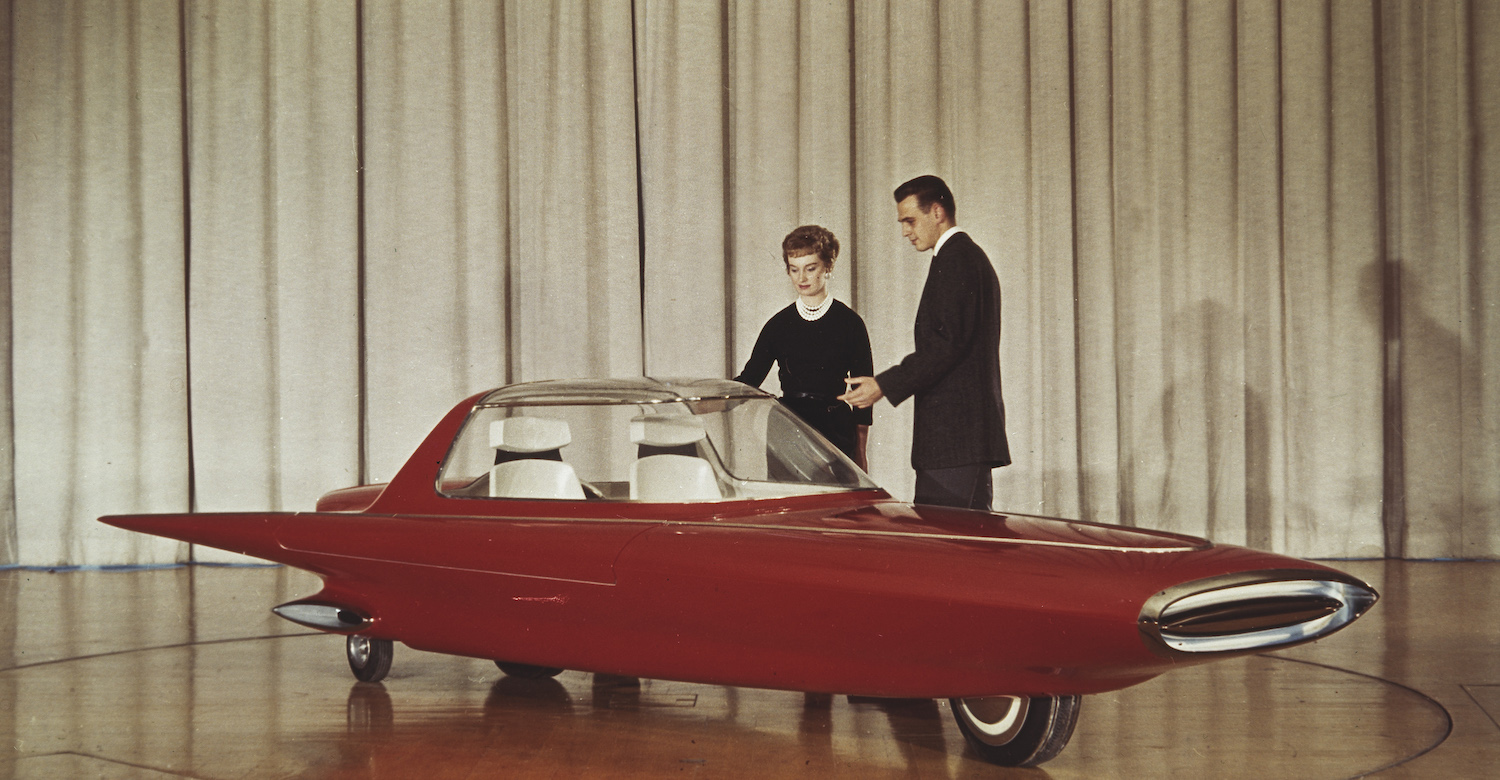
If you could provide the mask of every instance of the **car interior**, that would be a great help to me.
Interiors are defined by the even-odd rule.
[[[695,407],[683,404],[576,404],[481,407],[460,433],[444,465],[439,491],[446,496],[470,498],[632,501],[660,503],[704,502],[802,495],[874,486],[855,469],[818,442],[771,399],[744,404]]]

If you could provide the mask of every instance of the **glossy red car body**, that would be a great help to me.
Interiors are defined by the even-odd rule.
[[[554,409],[599,398],[634,398],[631,413],[657,411],[639,399],[661,395],[660,404],[732,404],[775,403],[763,394],[732,382],[535,383],[474,395],[448,413],[389,484],[334,490],[312,512],[116,516],[101,519],[113,525],[247,554],[315,572],[326,587],[299,603],[336,607],[349,625],[320,626],[434,651],[538,666],[717,684],[894,697],[1053,697],[1121,689],[1182,665],[1316,639],[1353,620],[1376,599],[1367,585],[1320,564],[1169,533],[1010,514],[911,506],[864,481],[843,489],[707,501],[573,500],[474,497],[450,493],[445,466],[467,421],[479,414],[518,414],[537,404]],[[1316,623],[1314,630],[1277,639],[1277,630]],[[1231,593],[1246,587],[1246,600],[1201,594]],[[1245,647],[1242,635],[1270,637]]]

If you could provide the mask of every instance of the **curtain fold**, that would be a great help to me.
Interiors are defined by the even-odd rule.
[[[188,177],[190,231],[188,305],[194,508],[199,511],[308,509],[330,486],[358,482],[358,259],[353,40],[341,35],[354,22],[354,3],[308,2],[259,5],[230,2],[202,2],[189,5],[186,62],[190,99]],[[195,551],[197,560],[238,561],[242,557],[206,548]]]
[[[1281,259],[1283,241],[1282,186],[1282,119],[1281,86],[1284,70],[1280,57],[1282,35],[1280,13],[1274,4],[1241,4],[1234,20],[1235,36],[1231,43],[1238,63],[1234,73],[1233,119],[1236,127],[1233,149],[1236,227],[1233,250],[1240,269],[1240,308],[1243,318],[1244,386],[1232,388],[1243,397],[1244,475],[1245,502],[1244,543],[1260,549],[1279,549],[1285,543],[1280,521],[1286,514],[1288,491],[1287,429],[1285,425],[1287,367],[1282,355],[1286,334],[1286,279]]]
[[[1459,296],[1453,309],[1461,347],[1460,383],[1462,468],[1463,480],[1459,490],[1463,526],[1462,545],[1454,554],[1464,557],[1489,558],[1500,556],[1496,519],[1500,511],[1500,435],[1500,385],[1494,378],[1500,374],[1500,267],[1500,222],[1492,216],[1500,211],[1500,144],[1484,141],[1495,137],[1495,128],[1500,127],[1500,34],[1500,3],[1481,3],[1462,7],[1468,15],[1459,19],[1456,33],[1459,37],[1466,127],[1462,140],[1469,166],[1462,197],[1458,198],[1464,242],[1459,272]],[[1409,552],[1400,549],[1390,554],[1405,557]]]
[[[641,280],[635,83],[631,10],[627,3],[542,2],[505,3],[507,88],[512,246],[509,318],[512,350],[511,381],[591,376],[639,376],[642,372]]]
[[[1438,3],[1424,6],[1389,5],[1384,32],[1386,111],[1388,205],[1386,227],[1388,291],[1395,298],[1386,315],[1397,319],[1393,372],[1400,397],[1398,433],[1402,446],[1401,511],[1393,534],[1393,554],[1414,557],[1492,557],[1497,553],[1495,536],[1497,429],[1493,374],[1494,359],[1495,259],[1493,240],[1485,242],[1486,206],[1494,204],[1495,151],[1483,138],[1495,119],[1496,36],[1481,33],[1493,29],[1498,18],[1493,3]]]
[[[725,60],[725,5],[714,0],[644,1],[635,4],[637,143],[640,156],[642,327],[644,373],[655,376],[723,376],[727,368],[725,341],[727,298],[725,251],[727,230],[725,202],[728,198],[725,146],[726,135]],[[694,333],[694,349],[683,349],[684,333]]]
[[[190,470],[188,435],[184,208],[179,23],[177,3],[23,3],[15,3],[12,158],[13,213],[11,247],[13,418],[18,562],[43,565],[170,562],[182,556],[182,544],[127,533],[93,522],[106,513],[185,511],[189,506]]]
[[[15,0],[7,25],[9,198],[6,412],[0,510],[0,563],[45,566],[239,559],[107,528],[94,518],[118,512],[308,509],[324,490],[391,477],[438,417],[463,396],[505,383],[562,377],[736,374],[763,324],[794,297],[780,261],[780,239],[798,224],[825,225],[843,244],[831,290],[865,317],[879,371],[907,354],[928,259],[899,236],[891,191],[906,178],[935,172],[953,185],[960,223],[992,257],[1004,291],[1002,366],[1014,465],[995,472],[997,508],[1179,531],[1310,557],[1500,557],[1500,390],[1499,155],[1486,139],[1500,132],[1500,5],[1480,0],[1291,3],[1221,0],[618,2],[79,0]],[[871,474],[900,498],[912,495],[910,407],[880,403],[870,437]]]
[[[1306,6],[1294,4],[1283,8],[1282,53],[1285,71],[1298,77],[1283,80],[1283,262],[1285,285],[1286,436],[1289,471],[1287,507],[1278,543],[1299,554],[1380,555],[1381,522],[1382,412],[1380,297],[1363,290],[1360,283],[1380,261],[1380,170],[1375,118],[1374,21],[1370,6]]]
[[[1078,305],[1073,346],[1077,360],[1076,393],[1078,409],[1077,447],[1079,490],[1079,516],[1102,522],[1120,523],[1124,509],[1117,465],[1121,445],[1118,421],[1121,412],[1117,344],[1114,252],[1116,212],[1114,179],[1113,74],[1113,4],[1108,0],[1091,0],[1074,4],[1071,24],[1072,76],[1070,89],[1075,109],[1072,127],[1073,171],[1076,193],[1072,202],[1075,300],[1091,302],[1087,306]]]
[[[460,398],[507,381],[507,247],[499,243],[508,205],[497,182],[508,178],[498,98],[505,73],[498,57],[504,20],[478,3],[409,4],[393,0],[362,3],[364,168],[363,343],[366,448],[370,481],[388,481],[439,418]]]
[[[13,251],[12,232],[12,144],[0,142],[0,362],[0,418],[0,566],[17,561],[18,540],[15,509],[13,396],[13,351],[12,324],[13,318],[11,272]],[[14,101],[13,74],[9,57],[0,60],[0,139],[11,138]],[[8,2],[0,6],[0,51],[9,52],[13,50],[11,6]]]

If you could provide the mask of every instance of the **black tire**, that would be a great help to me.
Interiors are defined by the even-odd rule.
[[[349,635],[346,642],[346,654],[351,670],[356,678],[363,682],[381,682],[389,673],[393,657],[393,644],[391,640],[374,638],[357,635]]]
[[[1068,743],[1076,723],[1081,702],[1081,696],[1054,697],[1008,697],[949,699],[955,719],[969,746],[985,761],[1004,766],[1035,766],[1057,756]]]
[[[564,669],[507,662],[495,660],[497,666],[505,675],[527,679],[550,679],[561,673]]]

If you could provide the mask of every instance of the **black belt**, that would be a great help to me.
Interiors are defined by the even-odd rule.
[[[797,404],[805,409],[809,405],[813,405],[815,409],[820,406],[823,413],[830,413],[850,409],[834,395],[800,392],[783,393],[782,401]]]
[[[809,400],[833,403],[838,401],[837,395],[816,393],[798,392],[785,392],[782,397],[803,400]]]

